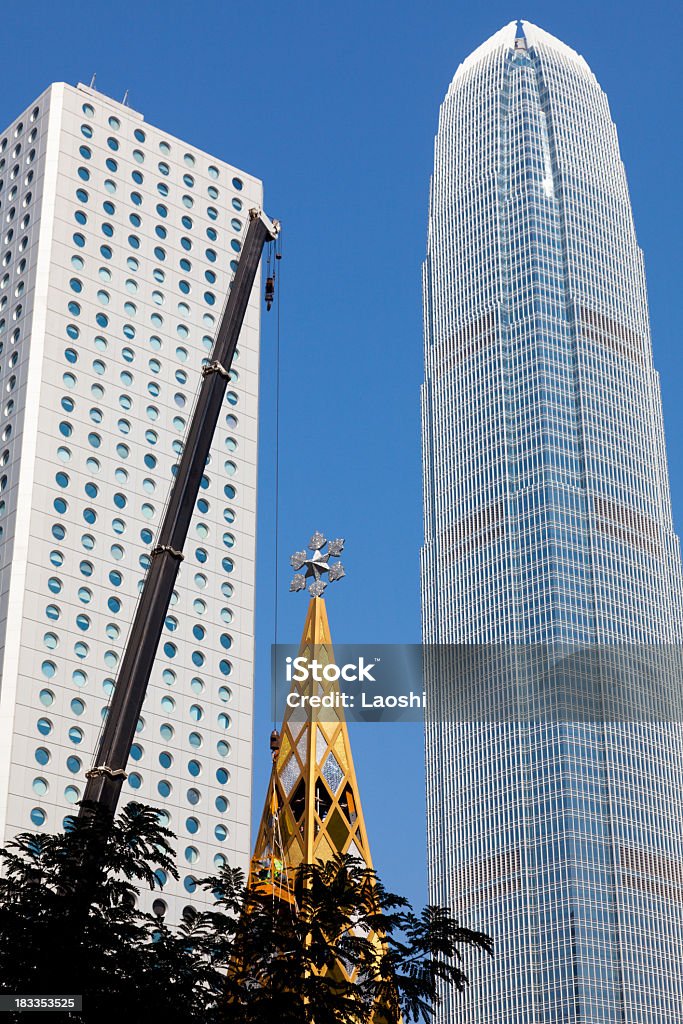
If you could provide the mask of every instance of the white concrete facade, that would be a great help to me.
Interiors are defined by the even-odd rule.
[[[263,204],[259,180],[147,124],[142,115],[86,87],[56,83],[49,88],[0,135],[0,843],[25,830],[58,831],[82,793],[138,594],[200,380],[202,361],[208,358],[251,208]],[[186,904],[203,905],[191,878],[212,872],[221,859],[246,867],[250,853],[254,601],[260,277],[248,307],[233,374],[207,466],[122,796],[161,807],[177,839],[180,882],[167,881],[160,895],[175,918]]]

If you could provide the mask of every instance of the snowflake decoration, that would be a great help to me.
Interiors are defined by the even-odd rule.
[[[322,597],[328,582],[338,580],[345,575],[344,567],[340,561],[329,565],[329,559],[333,557],[339,557],[344,547],[344,538],[338,538],[329,542],[321,532],[315,532],[308,545],[308,550],[311,554],[306,551],[295,552],[290,559],[291,566],[296,571],[290,585],[290,591],[295,592],[305,589],[307,579],[313,576],[313,581],[308,588],[312,597]],[[328,580],[323,579],[324,574],[328,574]],[[327,545],[327,551],[321,550]],[[298,572],[305,568],[305,572]]]

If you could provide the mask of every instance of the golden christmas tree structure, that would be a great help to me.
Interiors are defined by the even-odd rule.
[[[323,668],[335,662],[325,602],[322,595],[326,586],[324,575],[332,582],[345,574],[340,562],[330,563],[343,549],[343,540],[327,541],[321,533],[315,533],[308,546],[311,553],[297,552],[290,561],[295,570],[306,568],[306,572],[295,575],[290,590],[304,590],[306,578],[313,577],[309,590],[311,596],[299,650],[301,682],[293,681],[280,733],[274,732],[271,741],[273,764],[267,797],[252,859],[249,881],[251,886],[269,887],[276,896],[292,902],[293,875],[300,864],[330,861],[336,854],[348,854],[361,859],[369,869],[372,865],[348,731],[337,683],[323,678]],[[331,695],[326,707],[312,707],[306,698]],[[318,668],[313,679],[312,662],[317,662]]]

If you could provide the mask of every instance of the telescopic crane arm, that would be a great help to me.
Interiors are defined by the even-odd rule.
[[[126,773],[127,763],[183,553],[183,549],[223,400],[237,343],[264,246],[267,242],[275,240],[279,232],[279,222],[270,220],[259,210],[252,210],[242,251],[209,363],[202,368],[203,380],[156,545],[150,554],[151,562],[145,578],[93,766],[87,774],[87,781],[79,817],[90,816],[99,807],[114,815]]]

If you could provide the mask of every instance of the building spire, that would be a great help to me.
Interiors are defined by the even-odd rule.
[[[327,542],[322,534],[315,533],[309,545],[313,557],[300,552],[291,559],[294,569],[306,567],[314,582],[299,649],[299,659],[304,659],[303,678],[292,682],[281,730],[271,735],[272,771],[250,871],[250,884],[271,887],[276,895],[290,900],[293,874],[301,863],[314,863],[319,859],[326,861],[341,853],[359,857],[368,867],[372,866],[348,732],[338,682],[325,678],[324,668],[335,663],[325,603],[316,593],[320,570],[327,571],[330,579],[340,578],[343,573],[340,563],[328,567],[327,559],[342,552],[343,540],[330,542],[327,554],[320,554]],[[312,707],[306,698],[314,694],[325,699],[326,707]]]
[[[528,48],[527,42],[524,29],[523,21],[520,19],[517,20],[516,34],[514,42],[514,50],[527,50]]]

